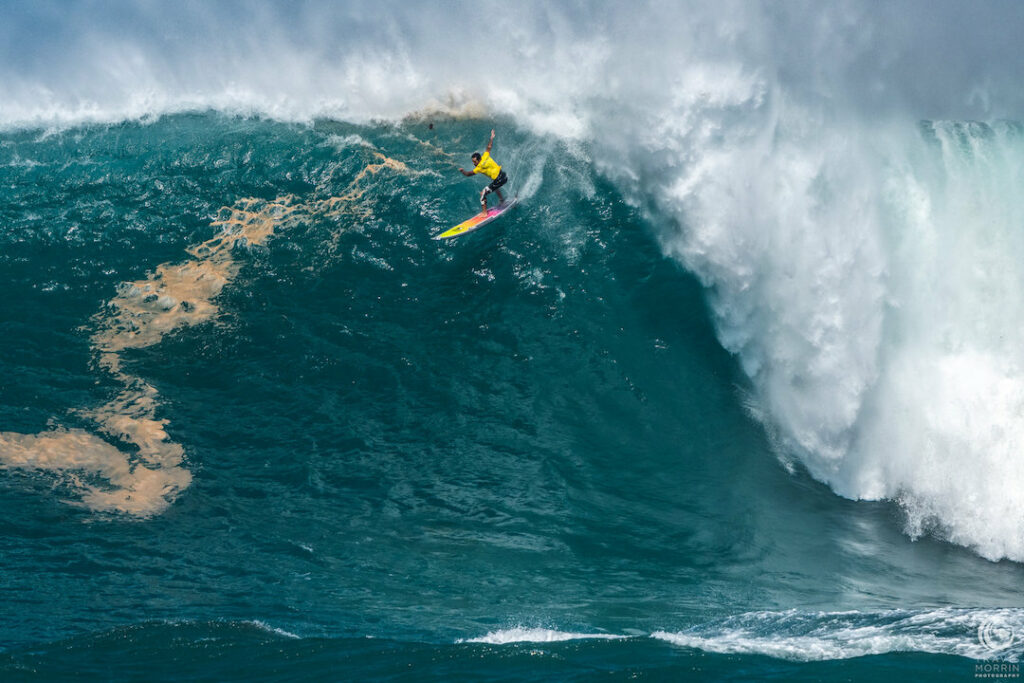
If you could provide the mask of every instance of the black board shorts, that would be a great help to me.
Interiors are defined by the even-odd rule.
[[[494,180],[486,187],[485,194],[493,192],[507,183],[508,178],[504,170],[501,170]]]

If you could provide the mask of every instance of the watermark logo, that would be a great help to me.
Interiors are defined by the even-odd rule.
[[[978,628],[977,635],[979,643],[985,648],[993,653],[1002,652],[1015,643],[1015,633],[1013,627],[1001,619],[995,618],[981,623]],[[974,666],[974,678],[1007,679],[1020,679],[1020,664],[1015,662],[997,661],[977,662]]]
[[[1015,638],[1015,634],[1012,626],[1000,620],[994,619],[981,623],[978,628],[978,641],[986,648],[993,651],[1000,651],[1010,647],[1013,643]]]

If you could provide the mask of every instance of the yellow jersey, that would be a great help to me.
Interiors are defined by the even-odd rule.
[[[501,167],[490,156],[489,152],[485,151],[482,155],[479,163],[474,167],[473,172],[483,174],[494,180],[501,171]]]

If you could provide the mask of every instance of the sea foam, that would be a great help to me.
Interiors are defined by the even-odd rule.
[[[466,643],[505,644],[526,642],[532,643],[559,642],[590,639],[613,640],[626,638],[627,636],[602,633],[587,633],[569,632],[546,628],[517,626],[512,628],[490,632],[483,636],[461,640],[457,642]]]

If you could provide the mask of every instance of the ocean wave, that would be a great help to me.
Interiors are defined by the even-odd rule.
[[[850,499],[895,499],[906,509],[908,534],[934,533],[992,559],[1024,560],[1024,471],[1014,450],[1024,432],[1024,356],[1012,343],[1023,319],[1019,181],[1024,155],[1019,129],[998,120],[1022,111],[1018,35],[1024,5],[993,2],[964,13],[958,3],[845,3],[824,8],[808,3],[708,3],[679,8],[660,2],[551,7],[538,2],[489,17],[490,59],[464,58],[480,31],[480,9],[467,1],[440,12],[428,6],[370,3],[232,4],[182,10],[115,2],[100,8],[71,5],[53,22],[33,3],[12,4],[0,67],[0,128],[50,128],[155,118],[171,112],[208,110],[302,122],[327,117],[358,121],[438,111],[454,116],[505,116],[526,130],[586,142],[595,167],[653,219],[666,254],[679,260],[707,286],[722,346],[736,354],[755,387],[755,402],[784,457],[797,456],[811,474]]]

